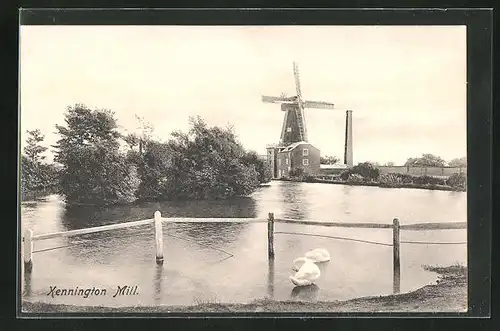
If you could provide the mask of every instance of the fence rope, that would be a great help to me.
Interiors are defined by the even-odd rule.
[[[289,232],[277,231],[273,233],[276,234],[301,235],[307,236],[311,236],[334,239],[358,242],[386,246],[393,246],[392,244],[351,238],[334,236],[323,235],[306,233],[298,232]],[[94,239],[85,239],[79,242],[74,243],[67,245],[46,248],[44,249],[34,250],[33,253],[37,253],[49,251],[64,248],[80,245],[90,242],[96,242],[104,240],[125,238],[133,236],[137,236],[137,233],[131,233],[126,235]],[[233,254],[221,249],[206,244],[200,243],[194,240],[178,236],[172,234],[166,233],[166,235],[172,237],[183,240],[196,243],[198,245],[203,246],[223,253],[229,256],[220,261],[228,259],[234,256]],[[467,244],[467,241],[457,242],[437,242],[415,241],[400,241],[401,244],[412,244],[435,245],[452,245]]]
[[[358,239],[344,237],[332,236],[313,234],[298,232],[286,232],[278,231],[273,234],[281,234],[300,235],[320,237],[327,238],[359,242],[378,245],[387,246],[393,246],[393,244],[382,243],[380,242],[370,241]],[[434,242],[412,241],[400,241],[400,243],[405,244],[423,244],[427,245],[432,244],[467,244],[467,242]]]
[[[86,239],[82,239],[81,241],[67,245],[52,247],[38,250],[34,250],[33,253],[37,253],[42,252],[58,249],[70,247],[85,244],[91,242],[97,242],[105,240],[126,238],[128,237],[137,236],[137,233],[128,233],[130,234],[119,236],[115,236],[102,238]]]
[[[452,245],[459,244],[467,244],[467,242],[432,242],[414,241],[400,241],[400,243],[409,244],[423,244],[427,245],[432,244],[448,244]]]
[[[313,234],[299,232],[297,233],[291,232],[287,232],[277,231],[279,232],[274,232],[274,234],[281,234],[300,235],[311,236],[327,238],[336,239],[342,240],[359,242],[372,244],[386,246],[392,246],[392,244],[383,243],[379,242],[357,239],[342,237],[332,236]]]
[[[33,251],[33,253],[36,253],[48,251],[64,248],[75,246],[83,244],[90,242],[97,242],[105,240],[126,238],[128,237],[137,236],[137,233],[128,233],[130,234],[119,236],[115,236],[102,238],[90,239],[83,239],[82,241],[74,243],[67,245],[52,247]],[[210,245],[200,243],[194,240],[166,233],[166,235],[172,237],[183,240],[196,243],[197,244],[229,255],[221,261],[228,259],[234,256],[234,255],[224,250],[214,247]]]

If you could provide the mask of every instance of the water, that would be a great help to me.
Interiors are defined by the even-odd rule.
[[[165,261],[163,266],[156,266],[153,226],[143,226],[66,238],[59,238],[34,242],[33,272],[23,281],[24,296],[32,300],[66,304],[122,306],[167,304],[174,305],[188,305],[200,302],[235,302],[242,303],[265,297],[272,297],[278,300],[344,300],[362,296],[383,295],[392,293],[392,247],[341,240],[300,235],[275,234],[275,262],[269,265],[267,258],[267,225],[238,223],[166,223],[164,227],[164,249]],[[156,210],[161,210],[163,217],[253,217],[266,218],[270,211],[277,217],[330,221],[392,223],[394,217],[399,218],[401,224],[429,222],[466,222],[466,193],[452,192],[284,182],[273,182],[270,187],[262,187],[250,197],[233,199],[228,201],[205,201],[148,203],[108,208],[80,207],[67,209],[58,196],[51,196],[41,201],[22,204],[22,228],[30,228],[37,234],[75,229],[151,218]],[[458,262],[466,265],[467,254],[466,245],[423,245],[401,244],[401,292],[407,292],[435,282],[437,274],[423,270],[422,265],[450,265]],[[309,250],[317,247],[326,248],[332,255],[332,261],[320,266],[322,275],[315,287],[295,289],[288,278],[292,273],[292,261]],[[372,241],[390,244],[392,240],[392,229],[335,228],[275,223],[275,231],[327,235]],[[401,241],[466,242],[466,230],[401,231]],[[106,296],[48,296],[51,285],[60,288],[91,288],[106,289]],[[113,297],[117,286],[137,286],[137,295]]]

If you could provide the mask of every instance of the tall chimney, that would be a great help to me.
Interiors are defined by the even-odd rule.
[[[346,118],[345,139],[344,161],[345,162],[343,163],[352,168],[353,164],[353,147],[352,142],[353,138],[352,137],[352,110],[347,110],[346,113]]]

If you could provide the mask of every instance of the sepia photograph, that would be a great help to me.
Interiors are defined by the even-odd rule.
[[[156,25],[21,25],[19,31],[19,162],[20,304],[22,313],[272,313],[459,313],[468,311],[467,160],[467,30],[465,25],[289,25],[232,26]]]

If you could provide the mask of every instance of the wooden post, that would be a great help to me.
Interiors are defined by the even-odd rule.
[[[160,211],[156,211],[154,215],[155,232],[156,246],[156,263],[159,264],[163,264],[163,235],[162,220]]]
[[[268,217],[268,258],[270,259],[274,259],[274,214],[269,212]]]
[[[399,221],[396,217],[393,221],[393,291],[395,294],[400,292],[400,226]]]
[[[25,272],[31,272],[33,264],[32,260],[33,248],[33,234],[32,230],[28,229],[27,229],[24,234],[24,239],[23,237],[24,243],[24,268]]]

